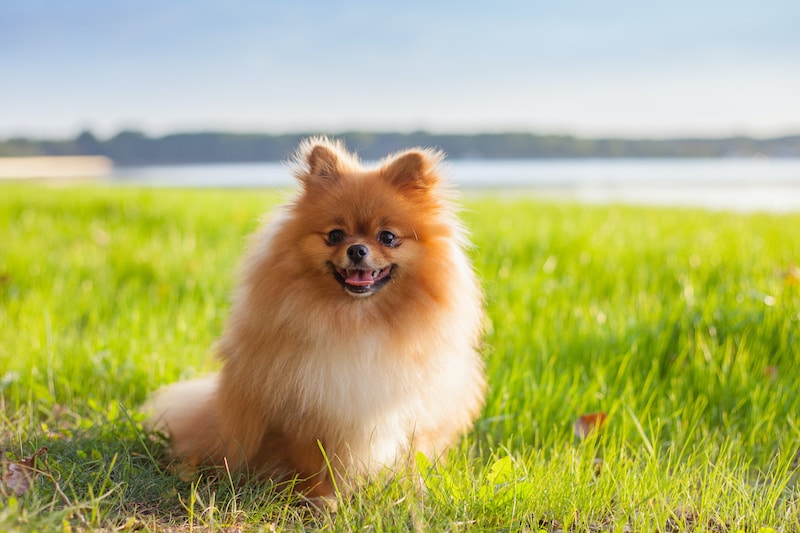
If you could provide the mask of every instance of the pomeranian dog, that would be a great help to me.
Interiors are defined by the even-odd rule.
[[[421,452],[434,460],[472,426],[484,403],[485,381],[479,346],[483,316],[481,289],[465,252],[467,239],[439,169],[442,153],[417,148],[389,156],[369,169],[338,142],[316,137],[300,144],[291,168],[301,187],[296,197],[251,238],[230,314],[217,349],[223,365],[217,376],[174,384],[158,392],[148,406],[151,427],[165,432],[171,440],[169,455],[189,470],[201,465],[215,465],[289,484],[307,498],[329,498],[338,490],[345,494],[385,469],[395,473]]]

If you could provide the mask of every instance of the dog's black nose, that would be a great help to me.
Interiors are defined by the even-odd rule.
[[[361,262],[363,258],[367,256],[369,252],[368,248],[365,245],[357,244],[350,246],[347,250],[347,255],[353,264],[357,264]]]

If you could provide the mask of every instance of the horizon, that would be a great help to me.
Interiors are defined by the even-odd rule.
[[[360,0],[279,4],[232,1],[222,5],[206,0],[180,0],[166,4],[148,0],[132,5],[79,0],[65,4],[56,0],[0,4],[0,62],[7,80],[0,103],[0,138],[72,138],[87,130],[98,138],[108,138],[121,131],[137,131],[152,137],[203,131],[278,135],[291,132],[425,132],[436,134],[525,133],[599,139],[710,139],[740,137],[763,139],[791,136],[800,133],[800,71],[795,65],[800,53],[800,3],[777,0],[766,6],[744,3],[676,1],[667,5],[646,5],[626,0],[607,6],[577,0],[554,5],[501,0],[490,7],[446,1],[434,5],[414,0],[397,9]]]
[[[517,135],[593,141],[667,142],[678,141],[723,141],[741,139],[760,141],[766,141],[800,137],[800,127],[797,132],[790,132],[786,134],[771,136],[741,135],[734,134],[723,136],[704,136],[686,135],[637,137],[611,136],[584,136],[567,133],[555,133],[539,131],[466,131],[396,130],[364,130],[360,129],[333,131],[282,131],[278,132],[260,131],[241,131],[205,129],[176,131],[152,134],[144,131],[129,129],[120,130],[107,135],[99,135],[89,129],[62,136],[44,137],[22,136],[0,136],[0,143],[15,141],[46,142],[70,142],[87,133],[100,142],[108,142],[123,134],[135,134],[151,140],[157,140],[175,136],[216,135],[277,137],[286,136],[310,137],[315,136],[340,137],[351,135],[417,135],[466,137],[487,135],[510,136]]]

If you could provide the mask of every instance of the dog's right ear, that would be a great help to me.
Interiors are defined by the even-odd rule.
[[[308,185],[316,183],[332,183],[338,180],[341,174],[340,166],[343,149],[339,144],[332,142],[325,138],[311,138],[304,141],[297,150],[292,164],[294,176],[304,185]]]
[[[330,148],[322,144],[318,144],[313,147],[309,153],[307,158],[310,174],[325,179],[330,179],[337,178],[339,174],[338,167],[338,157]]]

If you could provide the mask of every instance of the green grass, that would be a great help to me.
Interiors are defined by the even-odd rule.
[[[201,479],[186,483],[160,467],[163,445],[143,432],[137,407],[157,386],[215,368],[211,348],[225,317],[238,258],[260,215],[285,197],[277,192],[136,190],[95,187],[57,189],[24,185],[2,185],[0,195],[0,447],[6,460],[17,460],[47,445],[52,478],[42,475],[24,496],[0,496],[0,530],[118,529],[124,531],[169,529],[182,531],[235,527],[246,529],[400,530],[747,531],[793,531],[800,528],[798,465],[800,457],[800,284],[791,267],[800,263],[800,215],[710,213],[696,210],[578,205],[502,195],[467,195],[463,215],[477,245],[472,252],[486,291],[489,318],[484,348],[490,382],[489,401],[475,429],[444,465],[419,465],[426,491],[410,475],[371,485],[340,505],[337,515],[311,515],[287,498],[258,485]],[[608,412],[606,427],[581,441],[573,434],[573,423],[581,413]]]

